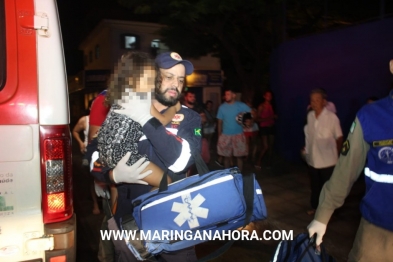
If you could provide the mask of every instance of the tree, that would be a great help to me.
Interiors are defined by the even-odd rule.
[[[289,38],[295,38],[300,36],[309,35],[339,28],[339,27],[351,25],[373,18],[379,18],[383,16],[382,11],[391,11],[391,7],[384,4],[384,0],[377,1],[373,0],[362,0],[364,1],[354,0],[285,0],[286,4],[286,20],[287,26],[286,30]]]
[[[249,1],[241,0],[117,0],[120,4],[127,7],[137,14],[147,14],[159,17],[159,21],[167,26],[161,31],[164,41],[171,49],[179,51],[183,56],[198,57],[211,53],[221,59],[228,86],[237,88],[236,92],[241,91],[246,99],[256,97],[268,86],[268,72],[269,56],[273,48],[287,39],[313,34],[344,25],[349,25],[368,18],[378,16],[378,12],[384,0],[379,1],[366,0],[362,1],[352,0],[256,0]],[[387,9],[392,10],[391,6],[386,5]]]

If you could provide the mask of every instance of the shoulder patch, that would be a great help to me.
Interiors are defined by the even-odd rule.
[[[350,131],[350,133],[353,133],[356,126],[356,121],[354,121],[351,126]]]
[[[346,140],[343,144],[342,148],[341,153],[343,156],[346,156],[350,149],[350,144],[348,140]]]
[[[184,120],[184,114],[175,114],[175,115],[172,120],[172,121],[176,122],[180,122]]]
[[[201,136],[201,128],[195,128],[194,131],[194,135],[197,136]]]
[[[383,162],[387,164],[393,164],[393,147],[382,147],[378,152],[378,158]]]

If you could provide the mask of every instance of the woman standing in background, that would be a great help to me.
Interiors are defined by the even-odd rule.
[[[272,146],[273,148],[275,130],[274,128],[275,120],[277,117],[274,112],[272,104],[273,94],[270,90],[264,92],[263,96],[264,100],[258,107],[257,114],[257,120],[259,123],[259,132],[261,139],[261,151],[255,166],[256,168],[260,169],[261,167],[262,160],[267,152],[268,158],[268,163],[269,163],[267,167],[270,167],[270,163],[272,154]]]

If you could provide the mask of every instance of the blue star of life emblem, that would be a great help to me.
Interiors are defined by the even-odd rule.
[[[380,149],[378,153],[378,156],[380,160],[388,164],[393,164],[393,147],[384,147]]]
[[[199,225],[198,217],[207,219],[209,210],[199,206],[206,200],[200,193],[192,199],[190,193],[181,196],[183,203],[175,202],[173,203],[171,211],[179,213],[173,221],[180,227],[187,221],[190,229],[200,226]]]

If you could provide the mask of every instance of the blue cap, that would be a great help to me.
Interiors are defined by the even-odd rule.
[[[191,62],[187,60],[183,60],[179,54],[175,52],[166,52],[161,54],[156,57],[155,62],[158,66],[159,68],[168,69],[180,63],[184,65],[186,73],[186,75],[191,75],[194,69],[194,68]]]

